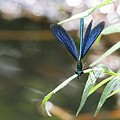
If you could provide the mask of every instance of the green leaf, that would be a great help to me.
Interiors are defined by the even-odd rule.
[[[90,95],[103,85],[105,84],[114,78],[114,76],[110,76],[112,77],[109,77],[104,80],[98,84],[90,90],[89,95]]]
[[[97,89],[103,85],[108,82],[116,76],[120,76],[119,74],[112,71],[106,66],[103,64],[101,64],[97,66],[98,67],[93,69],[99,69],[97,68],[101,69],[101,73],[103,73],[104,75],[104,73],[108,75],[113,75],[111,77],[107,78],[106,79],[102,81],[91,89],[89,93],[89,95],[96,91]],[[96,75],[95,74],[95,76],[96,76]]]
[[[109,34],[116,33],[120,32],[120,23],[116,23],[118,24],[114,24],[109,26],[105,28],[102,32],[103,35],[108,35]]]
[[[103,68],[103,71],[102,72],[108,75],[118,76],[120,75],[116,73],[109,69],[106,65],[102,64],[98,65]]]
[[[102,72],[106,69],[106,72],[108,70],[109,72],[109,70],[105,65],[102,64],[98,65],[99,66],[92,68],[94,69],[89,69],[82,71],[85,73],[89,72],[89,76],[84,89],[81,100],[79,107],[76,114],[77,116],[83,107],[89,95],[92,94],[94,89],[93,89],[95,85],[95,83],[98,77],[101,76]]]
[[[116,86],[116,90],[111,93],[108,97],[108,98],[114,95],[119,92],[120,92],[119,84],[120,85],[119,83],[118,86],[118,90]],[[120,71],[118,69],[118,72],[117,72],[119,76],[119,80],[120,78],[120,73],[119,75]]]
[[[111,93],[108,97],[108,98],[120,92],[120,88],[116,90]]]
[[[97,9],[98,9],[103,6],[111,3],[117,0],[106,0],[100,4],[96,5],[96,6],[89,9],[81,13],[74,15],[67,19],[58,23],[59,24],[63,24],[63,23],[71,21],[77,19],[83,18],[89,15]]]
[[[45,96],[42,102],[42,105],[43,107],[46,111],[49,116],[52,116],[46,106],[46,102],[49,100],[54,93],[52,92],[51,92],[46,96]]]
[[[90,67],[92,67],[97,64],[102,60],[117,50],[120,49],[120,41],[114,45],[108,50],[97,60],[91,64],[90,63]]]
[[[94,75],[91,71],[87,81],[83,92],[81,101],[78,109],[76,115],[77,116],[83,107],[88,97],[90,89],[94,86],[95,83],[91,81],[94,80],[94,82],[96,78],[95,77],[93,78]]]
[[[79,75],[75,74],[74,75],[70,77],[63,82],[52,91],[47,95],[45,96],[42,102],[42,105],[43,107],[46,111],[49,116],[53,116],[49,113],[49,111],[46,107],[46,103],[52,96],[54,94],[59,91],[59,90],[63,88],[70,82],[78,76]]]
[[[84,89],[81,100],[79,107],[77,111],[76,116],[77,116],[83,107],[89,95],[90,90],[93,88],[97,79],[96,75],[97,76],[99,76],[101,73],[101,69],[96,70],[92,69],[94,70],[90,71],[88,79],[84,88]],[[96,68],[97,68],[97,67],[96,66]]]
[[[106,86],[107,87],[105,87],[100,99],[96,110],[94,116],[96,116],[105,102],[108,97],[111,93],[113,90],[114,92],[115,87],[117,86],[120,81],[120,80],[119,76],[117,76],[113,78]]]

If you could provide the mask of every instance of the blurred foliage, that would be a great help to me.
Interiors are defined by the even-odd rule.
[[[1,18],[0,21],[0,30],[43,30],[48,29],[50,24],[47,22],[47,18],[45,17],[43,17],[43,20],[37,21],[39,20],[35,21],[32,19],[24,17],[20,17],[22,18],[12,19],[14,20],[9,20]]]

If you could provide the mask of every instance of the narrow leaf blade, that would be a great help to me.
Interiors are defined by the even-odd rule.
[[[115,77],[105,86],[107,87],[105,87],[100,99],[96,110],[94,116],[96,116],[105,102],[108,97],[117,85],[120,81],[119,76]]]
[[[90,67],[92,67],[97,64],[102,60],[117,50],[120,49],[120,41],[114,45],[107,51],[97,60],[91,64],[90,63]]]
[[[107,78],[98,84],[90,90],[89,95],[90,95],[103,85],[110,81],[112,78],[113,80],[113,76],[112,76],[108,78]]]
[[[76,113],[76,117],[77,116],[83,107],[89,95],[89,93],[92,87],[94,86],[97,79],[94,74],[92,70],[89,74],[90,74],[86,83],[82,96],[80,104],[78,109]]]
[[[89,9],[81,13],[74,15],[69,18],[58,23],[59,24],[63,24],[63,23],[71,21],[77,19],[84,18],[88,16],[92,13],[97,9],[98,9],[103,6],[111,3],[117,0],[106,0],[101,3],[97,5],[96,6]]]
[[[120,31],[120,23],[116,23],[118,24],[114,24],[109,26],[105,28],[102,32],[103,35],[106,35],[114,33],[119,33]]]
[[[46,103],[52,96],[54,94],[63,88],[67,85],[70,83],[68,82],[70,82],[78,76],[79,75],[75,74],[74,75],[70,77],[63,82],[52,91],[48,94],[46,95],[42,101],[42,105],[43,107],[46,111],[49,116],[52,116],[49,111],[50,110],[47,110],[46,106],[45,108],[46,104]]]

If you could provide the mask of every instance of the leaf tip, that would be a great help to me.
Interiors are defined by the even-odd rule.
[[[95,112],[93,117],[96,117],[98,115],[99,111],[97,111]]]
[[[47,101],[45,105],[45,108],[47,112],[48,116],[52,117],[51,112],[50,114],[50,110],[53,108],[53,104],[51,102]]]
[[[81,107],[79,107],[76,113],[76,115],[77,117],[80,112],[81,110]]]
[[[78,116],[79,112],[77,110],[76,114],[76,118]]]

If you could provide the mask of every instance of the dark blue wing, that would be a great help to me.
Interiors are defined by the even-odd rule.
[[[93,21],[92,19],[88,26],[86,30],[83,42],[82,47],[82,52],[81,56],[83,56],[85,47],[89,38],[91,30],[92,25],[92,21]]]
[[[104,20],[103,22],[100,23],[92,29],[89,35],[89,36],[88,40],[85,41],[87,41],[85,46],[82,58],[84,57],[84,56],[88,51],[97,38],[100,34],[104,28],[105,24]]]
[[[62,26],[55,24],[51,24],[53,25],[50,25],[51,30],[56,37],[67,49],[72,55],[77,61],[78,59],[78,53],[75,43],[71,37],[65,30]]]

